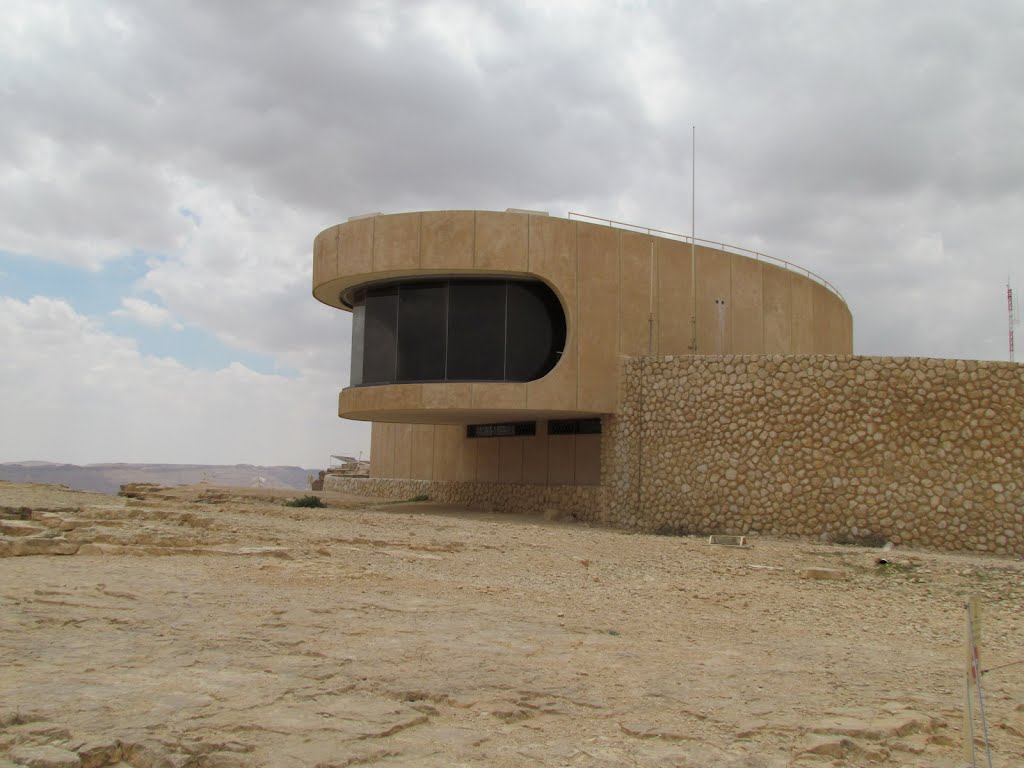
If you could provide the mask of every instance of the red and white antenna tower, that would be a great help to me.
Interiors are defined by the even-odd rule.
[[[1007,290],[1008,328],[1009,354],[1009,361],[1014,363],[1014,329],[1019,323],[1019,318],[1017,308],[1014,302],[1013,294],[1013,290],[1010,283],[1010,279],[1008,276]]]

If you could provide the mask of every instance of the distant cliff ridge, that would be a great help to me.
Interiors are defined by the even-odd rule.
[[[295,489],[309,489],[309,475],[316,476],[319,471],[293,466],[219,465],[184,464],[140,464],[118,463],[78,465],[35,461],[0,463],[0,480],[65,485],[72,489],[114,493],[118,492],[120,485],[130,483],[153,483],[168,486],[207,482],[214,485]]]

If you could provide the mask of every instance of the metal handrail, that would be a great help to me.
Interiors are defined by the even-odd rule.
[[[780,264],[786,269],[805,276],[820,284],[838,297],[846,305],[846,300],[838,288],[823,277],[801,266],[773,256],[742,247],[657,229],[570,211],[567,216],[570,220],[575,217],[596,221],[616,228],[645,233],[649,235],[666,236],[683,242],[715,246],[720,250],[736,252],[740,255],[750,255],[756,260],[764,259]]]

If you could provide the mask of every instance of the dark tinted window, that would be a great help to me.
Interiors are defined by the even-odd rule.
[[[449,301],[448,351],[447,380],[475,380],[498,381],[505,380],[505,353],[506,283],[490,281],[467,281],[454,283],[450,286]]]
[[[508,286],[507,365],[506,379],[527,382],[539,378],[554,367],[562,351],[565,335],[564,317],[556,298],[546,286],[538,283],[510,282]]]
[[[565,318],[555,294],[545,285],[537,281],[486,279],[461,279],[453,280],[427,280],[372,285],[354,290],[345,299],[353,308],[353,321],[351,381],[353,386],[396,382],[461,381],[530,381],[542,377],[557,364],[565,342]]]
[[[363,381],[364,343],[365,331],[365,303],[360,302],[353,308],[351,346],[351,381],[353,386],[360,385]]]
[[[393,286],[376,288],[368,292],[365,299],[363,383],[382,383],[396,380],[397,334],[398,288]]]
[[[427,282],[402,286],[400,291],[398,317],[398,381],[424,381],[443,380],[445,376],[446,312],[448,285],[442,282]]]

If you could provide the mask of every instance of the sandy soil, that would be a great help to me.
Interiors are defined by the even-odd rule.
[[[638,535],[572,524],[322,493],[327,509],[284,508],[281,493],[197,486],[160,490],[132,499],[0,483],[0,616],[0,766],[297,766],[688,766],[961,765],[965,594],[983,599],[983,667],[992,668],[1024,660],[1024,563],[1007,559],[755,539],[748,548],[709,546],[704,539]],[[982,677],[994,766],[1024,765],[1024,663],[992,670]],[[808,567],[841,569],[843,581],[801,578]]]

